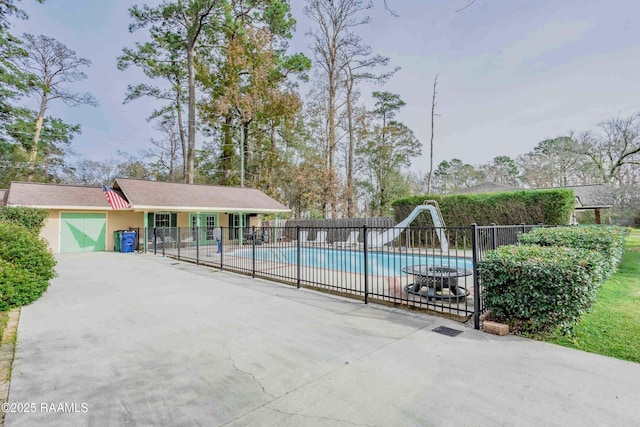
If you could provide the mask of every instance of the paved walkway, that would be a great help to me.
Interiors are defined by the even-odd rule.
[[[406,426],[423,425],[446,426],[541,426],[628,426],[640,424],[640,365],[510,336],[497,338],[445,319],[353,301],[181,263],[152,255],[102,253],[60,255],[57,276],[44,297],[22,310],[9,402],[32,404],[33,413],[7,413],[6,426],[124,426],[249,426]],[[440,324],[465,331],[455,338],[431,331]]]

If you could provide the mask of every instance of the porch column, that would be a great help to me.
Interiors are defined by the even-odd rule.
[[[147,249],[148,244],[147,239],[148,241],[148,212],[144,210],[143,215],[143,231],[142,231],[144,235],[143,237],[144,247],[144,251],[146,254],[148,247]],[[140,236],[137,237],[140,238]]]
[[[239,230],[238,235],[239,243],[238,241],[239,246],[242,246],[243,244],[243,226],[244,228],[243,214],[244,213],[240,212],[238,214],[238,222]]]

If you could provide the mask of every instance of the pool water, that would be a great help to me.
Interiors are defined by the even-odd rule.
[[[381,275],[385,276],[402,274],[402,268],[412,265],[423,265],[444,266],[454,268],[473,269],[472,260],[467,258],[407,253],[394,253],[373,251],[367,253],[368,261],[368,273],[374,275]],[[362,273],[364,269],[364,251],[302,247],[300,251],[300,261],[302,266],[335,270],[356,273]],[[279,248],[255,247],[255,259],[265,261],[292,264],[298,264],[297,247]],[[234,255],[248,258],[252,258],[252,247],[234,251]]]

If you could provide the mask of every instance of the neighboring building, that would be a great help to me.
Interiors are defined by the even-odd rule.
[[[593,210],[595,215],[595,224],[601,224],[601,211],[605,209],[610,209],[614,204],[614,189],[608,185],[600,184],[595,185],[591,185],[571,186],[565,187],[573,190],[576,197],[576,205],[574,213],[575,218],[575,211]]]
[[[229,241],[238,239],[238,227],[258,226],[260,214],[283,214],[291,212],[288,208],[256,189],[161,182],[117,178],[113,184],[113,190],[130,204],[130,208],[113,210],[109,204],[101,187],[94,187],[18,182],[13,182],[4,195],[4,203],[9,206],[21,206],[47,209],[50,213],[41,234],[48,242],[53,252],[80,252],[114,250],[114,232],[118,230],[147,229],[147,236],[139,239],[144,246],[149,240],[154,227],[182,227],[189,229],[200,227],[201,233],[200,240],[204,243],[213,243],[214,229],[218,227],[232,227],[223,239]]]
[[[609,209],[613,206],[614,202],[613,196],[614,192],[613,188],[604,184],[595,184],[593,185],[584,185],[560,187],[548,188],[539,188],[539,190],[552,189],[572,189],[576,198],[576,204],[574,212],[572,216],[572,223],[576,223],[575,215],[576,211],[594,210],[595,214],[595,223],[601,224],[601,211],[604,209]],[[518,191],[527,190],[522,188],[486,182],[457,191],[451,194],[473,194]]]

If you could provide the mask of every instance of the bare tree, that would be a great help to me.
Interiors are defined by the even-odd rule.
[[[345,190],[347,206],[347,216],[352,218],[355,214],[355,185],[353,176],[354,172],[354,151],[356,140],[355,130],[354,103],[358,95],[357,87],[360,82],[367,81],[383,85],[394,73],[398,71],[399,67],[389,71],[377,74],[372,71],[375,67],[387,66],[390,58],[379,55],[373,55],[370,47],[363,44],[360,36],[350,34],[341,52],[344,64],[343,75],[346,99],[345,100],[347,123],[348,149],[346,165],[347,169],[346,186]]]
[[[427,177],[427,194],[430,194],[431,190],[431,186],[433,174],[433,160],[434,138],[434,125],[436,101],[437,89],[437,81],[438,75],[437,73],[434,79],[432,99],[431,120],[431,125],[430,148],[430,166],[429,171]]]
[[[165,135],[165,139],[159,140],[151,139],[151,143],[158,148],[154,154],[157,158],[155,166],[162,170],[157,171],[165,175],[161,172],[166,172],[166,179],[171,182],[176,182],[176,172],[180,166],[181,152],[182,145],[180,135],[180,130],[175,116],[166,116],[160,122],[156,124],[155,129]]]
[[[87,67],[92,63],[87,59],[78,57],[75,52],[62,43],[50,37],[39,35],[23,34],[24,42],[23,46],[28,55],[21,58],[18,65],[23,71],[36,76],[38,85],[33,87],[32,92],[38,99],[40,104],[37,117],[32,146],[29,151],[29,161],[35,161],[38,154],[38,145],[46,110],[51,101],[59,99],[69,106],[77,106],[82,104],[97,105],[95,98],[90,93],[77,93],[68,89],[68,84],[86,79],[86,75],[81,71],[81,67]]]
[[[100,182],[108,183],[114,180],[118,175],[118,166],[115,158],[99,161],[82,158],[73,164],[62,178],[61,181],[66,184],[83,185],[94,185]]]
[[[604,183],[610,183],[619,180],[621,172],[628,167],[636,167],[640,165],[640,112],[629,117],[609,119],[599,125],[601,132],[585,132],[578,137],[578,153],[588,157],[593,165],[597,168],[600,180]]]
[[[522,180],[525,185],[535,188],[567,186],[593,183],[595,169],[587,157],[577,152],[580,151],[574,137],[571,133],[568,135],[542,141],[530,152],[518,157],[518,165],[522,172]]]
[[[335,195],[337,188],[337,178],[335,174],[335,154],[338,140],[336,135],[337,97],[341,84],[340,77],[346,67],[342,51],[345,47],[353,44],[353,36],[350,29],[369,22],[369,17],[361,16],[362,12],[372,7],[372,1],[354,0],[336,0],[332,1],[320,0],[307,0],[305,13],[317,26],[314,30],[308,33],[312,40],[316,61],[323,73],[326,80],[328,110],[326,128],[327,128],[326,167],[330,175],[326,194]],[[336,202],[335,198],[323,202],[326,216],[330,210],[332,216],[336,216]]]

